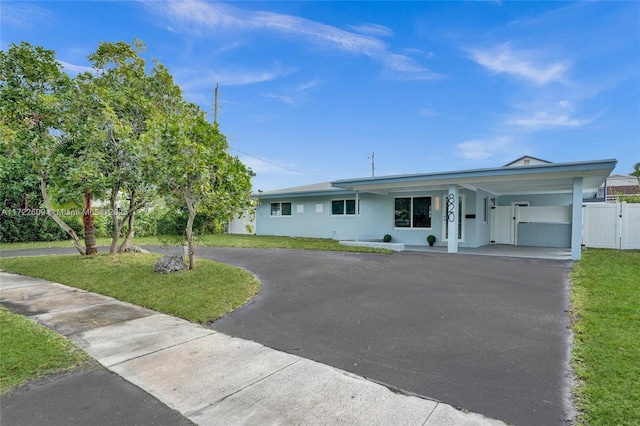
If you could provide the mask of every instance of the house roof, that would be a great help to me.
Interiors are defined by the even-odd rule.
[[[495,195],[514,195],[556,193],[571,193],[573,189],[573,178],[583,177],[583,192],[588,198],[603,184],[617,164],[617,160],[613,159],[565,163],[551,163],[544,160],[534,159],[541,162],[527,165],[512,165],[526,158],[534,158],[529,156],[524,156],[502,167],[443,172],[400,175],[340,180],[255,193],[253,195],[261,199],[277,198],[281,199],[285,196],[291,198],[307,196],[336,195],[348,195],[357,192],[384,194],[433,190],[448,190],[449,186],[454,184],[474,191],[481,189]]]
[[[445,190],[455,184],[465,188],[473,190],[482,189],[495,195],[535,194],[546,193],[570,193],[573,189],[573,179],[577,177],[583,177],[583,192],[588,194],[596,191],[606,179],[615,167],[617,160],[613,159],[582,162],[530,164],[526,166],[514,166],[421,174],[416,174],[340,180],[332,182],[333,187],[354,191],[384,194],[423,190]]]
[[[282,198],[283,194],[289,197],[299,197],[311,195],[315,196],[320,195],[350,193],[350,191],[332,186],[332,182],[323,182],[314,184],[293,187],[269,191],[254,193],[253,195],[259,198]]]

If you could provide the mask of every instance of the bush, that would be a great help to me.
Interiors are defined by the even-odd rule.
[[[390,242],[392,240],[392,236],[389,234],[385,234],[383,238],[383,241],[386,242]]]

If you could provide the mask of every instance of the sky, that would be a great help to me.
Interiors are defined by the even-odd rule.
[[[143,55],[150,62],[154,58],[166,66],[182,89],[186,99],[201,106],[213,120],[215,86],[219,85],[218,120],[221,132],[226,135],[232,153],[255,171],[252,188],[265,191],[341,179],[499,167],[526,154],[553,162],[573,162],[617,158],[615,173],[628,174],[640,159],[640,1],[541,2],[477,1],[472,2],[284,1],[255,2],[167,1],[1,1],[0,6],[0,49],[24,41],[51,49],[69,74],[74,75],[90,66],[87,57],[103,42],[143,40],[148,49]]]

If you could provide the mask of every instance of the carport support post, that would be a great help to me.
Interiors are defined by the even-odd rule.
[[[459,190],[457,185],[452,185],[449,187],[448,200],[453,199],[453,203],[446,202],[444,208],[445,222],[444,227],[448,226],[448,240],[447,253],[458,253],[458,215],[460,214],[459,209]]]
[[[358,191],[356,191],[355,196],[356,196],[355,201],[356,207],[355,205],[356,211],[356,237],[355,241],[359,243],[359,222],[360,212],[359,199],[359,195]]]
[[[571,260],[580,260],[581,256],[582,219],[583,186],[583,177],[574,177],[573,181],[572,206],[572,217],[571,240]]]

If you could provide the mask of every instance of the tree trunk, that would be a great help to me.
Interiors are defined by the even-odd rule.
[[[112,220],[112,236],[109,253],[112,254],[116,254],[120,233],[121,228],[121,224],[118,220],[117,213],[117,196],[119,189],[113,187],[112,192],[110,199],[110,212]]]
[[[118,249],[118,253],[122,253],[125,252],[135,233],[134,222],[134,214],[135,212],[131,210],[131,205],[130,210],[127,216],[128,222],[128,231],[126,236],[124,240]]]
[[[86,192],[84,196],[83,224],[84,226],[84,237],[86,249],[86,255],[92,255],[98,253],[96,245],[96,241],[94,225],[94,219],[93,214],[91,208],[92,196],[92,192]]]
[[[185,199],[189,212],[187,224],[185,229],[187,238],[187,242],[189,261],[189,269],[191,270],[195,268],[196,248],[194,243],[193,234],[193,230],[192,228],[196,213],[195,202],[186,194]]]
[[[85,250],[80,243],[80,240],[75,231],[64,222],[60,218],[55,212],[49,199],[48,194],[46,180],[46,176],[44,172],[40,172],[40,186],[41,192],[45,206],[47,210],[47,215],[53,219],[72,239],[73,245],[81,255],[87,255]]]

